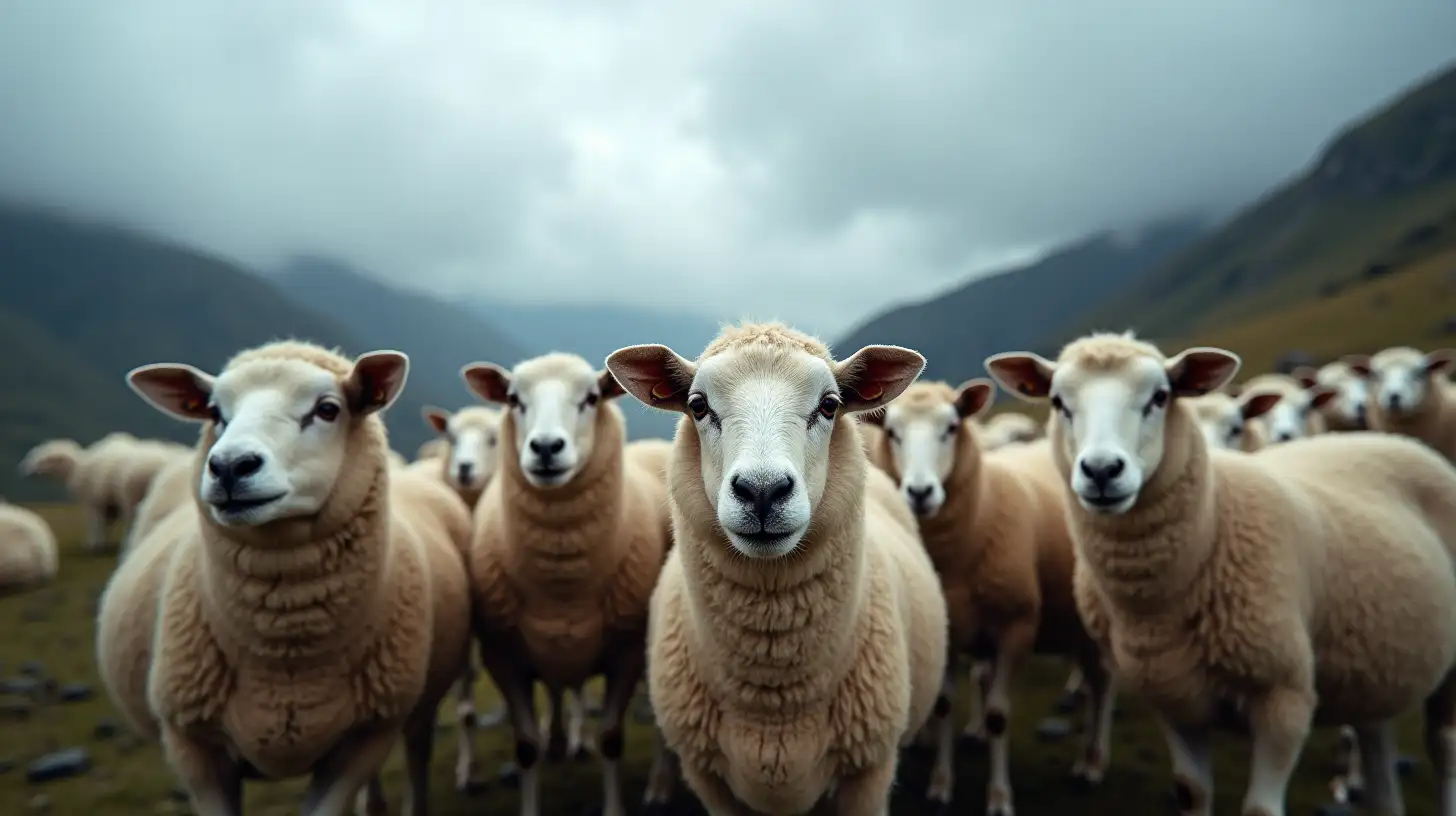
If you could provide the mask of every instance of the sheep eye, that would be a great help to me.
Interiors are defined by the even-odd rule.
[[[826,419],[834,419],[841,404],[839,398],[832,394],[826,394],[821,400],[817,409],[818,413]]]
[[[493,436],[490,436],[487,441],[487,447],[493,447],[497,445],[497,437]]]
[[[208,410],[212,421],[219,427],[226,425],[226,421],[224,420],[219,407],[215,404],[208,404]]]
[[[600,396],[594,392],[587,394],[583,401],[582,406],[583,410],[597,405]]]
[[[947,428],[945,432],[946,437],[950,437],[955,436],[958,431],[960,426],[956,423],[951,423]]]
[[[1064,415],[1067,419],[1071,419],[1072,415],[1070,411],[1066,406],[1060,395],[1054,395],[1051,400],[1051,405],[1054,410]]]
[[[1241,425],[1230,427],[1229,434],[1230,437],[1237,437],[1243,433],[1244,429],[1245,428]]]
[[[340,413],[340,408],[338,404],[331,401],[324,400],[318,403],[314,410],[314,415],[323,422],[332,423],[337,419]]]
[[[1154,392],[1151,401],[1152,405],[1159,408],[1165,407],[1169,399],[1169,392],[1165,389],[1161,388]]]
[[[900,440],[900,435],[894,430],[886,427],[885,431],[885,435],[888,440],[893,443],[898,443]]]
[[[520,399],[514,391],[507,394],[507,403],[509,407],[516,409],[520,409],[523,407]]]
[[[688,408],[695,420],[700,420],[707,416],[709,412],[709,406],[705,398],[700,394],[695,393],[689,396],[686,404]]]

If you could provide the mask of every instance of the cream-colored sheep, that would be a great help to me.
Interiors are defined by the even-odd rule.
[[[1184,397],[1183,402],[1210,447],[1253,453],[1269,443],[1262,423],[1248,421],[1265,414],[1282,399],[1282,394],[1262,393],[1240,400],[1223,391],[1215,391],[1204,395]]]
[[[1274,373],[1258,375],[1241,384],[1236,397],[1246,421],[1257,426],[1265,445],[1278,444],[1324,433],[1323,417],[1318,408],[1333,398],[1333,393],[1308,391],[1299,380],[1287,375]]]
[[[43,518],[31,510],[8,502],[0,496],[0,593],[26,589],[52,580],[58,572],[57,545],[53,531]]]
[[[1368,409],[1369,391],[1365,378],[1356,372],[1345,361],[1334,361],[1316,369],[1304,366],[1298,368],[1290,374],[1308,390],[1322,385],[1334,390],[1336,394],[1318,409],[1327,432],[1344,432],[1369,430]]]
[[[554,700],[599,673],[607,679],[597,750],[603,766],[603,811],[606,816],[623,814],[619,763],[623,750],[623,715],[644,669],[648,603],[669,543],[665,484],[661,477],[626,453],[624,418],[613,400],[625,393],[609,372],[597,371],[576,354],[552,353],[518,363],[511,372],[487,362],[468,365],[461,372],[470,389],[487,402],[508,406],[500,424],[500,464],[477,507],[470,565],[481,659],[508,706],[521,773],[522,816],[538,814],[541,748],[553,759],[567,753],[569,736],[555,716],[544,747],[531,692],[539,679]],[[670,766],[660,749],[646,797],[649,804],[662,803],[671,792]]]
[[[461,547],[450,531],[467,528],[463,505],[454,523],[392,488],[385,430],[378,414],[396,399],[407,378],[408,357],[391,351],[369,353],[351,361],[311,344],[284,340],[239,353],[216,377],[179,363],[145,366],[130,373],[130,385],[158,409],[179,418],[206,423],[193,460],[194,501],[165,516],[137,545],[114,576],[99,611],[98,650],[107,687],[130,720],[159,734],[168,761],[187,789],[195,809],[208,814],[239,814],[244,775],[280,778],[312,775],[301,810],[309,816],[340,816],[378,769],[403,731],[413,813],[426,813],[427,776],[437,705],[459,675],[469,641],[469,592]],[[158,616],[150,641],[138,627],[151,615]],[[117,627],[125,649],[107,641]],[[145,708],[135,698],[141,674]]]
[[[1233,706],[1246,717],[1253,739],[1252,769],[1242,811],[1247,816],[1283,816],[1287,785],[1312,725],[1352,723],[1359,734],[1371,803],[1379,813],[1403,813],[1396,771],[1392,719],[1425,701],[1428,748],[1441,781],[1442,814],[1456,814],[1456,642],[1456,470],[1424,446],[1386,433],[1326,435],[1275,445],[1252,455],[1210,449],[1181,400],[1218,389],[1238,371],[1240,358],[1219,348],[1191,348],[1168,360],[1156,348],[1129,335],[1097,334],[1072,342],[1054,363],[1029,352],[994,355],[985,365],[1004,386],[1030,400],[1048,400],[1061,418],[1051,431],[1078,556],[1075,586],[1079,611],[1114,663],[1119,683],[1150,702],[1165,724],[1182,812],[1210,814],[1212,786],[1208,737],[1220,706]]]
[[[982,449],[989,451],[1011,444],[1030,442],[1043,436],[1044,426],[1038,423],[1029,415],[1014,411],[1007,411],[993,416],[981,422],[978,436]]]
[[[1456,350],[1440,349],[1425,353],[1411,347],[1392,347],[1369,357],[1354,355],[1344,359],[1354,373],[1366,378],[1369,388],[1368,419],[1372,429],[1412,437],[1430,446],[1450,461],[1456,461],[1456,386],[1447,379],[1456,359]]]
[[[668,484],[676,542],[652,598],[649,688],[661,731],[682,762],[683,775],[711,814],[801,814],[830,796],[840,814],[886,814],[899,750],[933,713],[946,661],[946,611],[936,574],[914,531],[914,520],[886,474],[868,464],[854,414],[879,408],[900,394],[923,369],[924,358],[909,349],[872,345],[837,363],[822,343],[778,324],[727,327],[694,364],[661,345],[632,346],[610,355],[607,368],[645,405],[682,412]]]
[[[973,421],[993,403],[995,387],[988,379],[972,379],[955,389],[945,382],[917,381],[878,418],[884,430],[882,456],[891,462],[890,473],[919,522],[919,533],[941,580],[949,613],[951,648],[987,665],[981,671],[985,708],[967,730],[978,738],[989,738],[991,762],[985,813],[1006,815],[1014,812],[1009,766],[1010,695],[1016,670],[1035,652],[1070,657],[1081,670],[1077,680],[1089,686],[1087,742],[1072,771],[1077,778],[1094,785],[1102,780],[1109,754],[1113,687],[1096,645],[1080,621],[1073,596],[1073,549],[1063,511],[1063,492],[1047,442],[1040,440],[985,450]],[[949,715],[958,682],[954,670],[945,675],[937,755],[929,799],[948,803],[953,789],[953,726]]]

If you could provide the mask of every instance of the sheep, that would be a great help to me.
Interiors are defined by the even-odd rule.
[[[1430,446],[1449,460],[1456,461],[1456,407],[1455,387],[1447,378],[1456,359],[1456,349],[1440,349],[1425,353],[1411,347],[1394,347],[1383,350],[1372,356],[1350,355],[1342,360],[1369,383],[1368,421],[1373,429],[1415,438]]]
[[[1171,753],[1181,812],[1209,814],[1212,780],[1207,741],[1219,708],[1238,710],[1253,736],[1253,763],[1242,811],[1247,816],[1283,816],[1287,785],[1312,725],[1352,723],[1359,734],[1371,802],[1379,813],[1404,812],[1394,768],[1393,718],[1424,699],[1428,750],[1442,782],[1442,814],[1456,814],[1456,574],[1456,469],[1426,447],[1394,435],[1363,433],[1324,435],[1273,446],[1252,455],[1210,449],[1181,400],[1218,389],[1237,373],[1242,360],[1227,350],[1196,346],[1167,359],[1156,347],[1131,336],[1102,333],[1075,339],[1053,363],[1029,351],[993,355],[984,365],[1005,388],[1029,401],[1049,401],[1058,418],[1051,435],[1077,555],[1074,585],[1079,612],[1112,660],[1119,682],[1149,701],[1160,717]]]
[[[42,517],[30,510],[8,502],[0,495],[0,592],[9,592],[28,588],[50,581],[58,572],[58,556],[56,539],[52,530]]]
[[[981,446],[984,450],[994,450],[1005,445],[1032,441],[1042,436],[1043,429],[1032,417],[1012,410],[995,415],[984,421],[978,434]]]
[[[884,450],[903,498],[918,518],[920,536],[941,579],[948,607],[952,647],[987,665],[979,672],[986,713],[973,719],[967,736],[989,737],[991,764],[986,813],[1011,814],[1014,810],[1009,768],[1010,693],[1015,672],[1033,652],[1069,656],[1080,670],[1077,681],[1088,686],[1087,744],[1072,770],[1076,778],[1092,785],[1102,781],[1109,753],[1113,686],[1096,645],[1078,617],[1072,589],[1073,550],[1063,512],[1062,491],[1047,442],[1006,445],[994,452],[983,449],[974,420],[993,404],[995,386],[979,377],[954,388],[945,382],[921,381],[909,387],[881,416]],[[953,785],[953,732],[949,711],[942,717],[930,799],[948,803]],[[947,710],[957,687],[954,670],[943,681]]]
[[[838,363],[819,340],[772,322],[726,327],[694,363],[661,345],[628,346],[607,357],[607,369],[642,404],[681,413],[668,483],[675,543],[652,597],[649,643],[649,690],[662,735],[681,760],[683,776],[711,814],[803,813],[831,795],[840,814],[886,814],[899,751],[932,715],[945,669],[947,634],[945,603],[934,568],[916,536],[914,520],[886,473],[869,466],[853,414],[878,409],[900,394],[922,371],[925,359],[913,350],[871,345]]]
[[[603,765],[603,816],[624,814],[619,765],[623,750],[623,713],[644,671],[649,597],[669,547],[666,484],[660,475],[627,451],[624,416],[614,401],[625,392],[609,372],[595,370],[578,355],[555,352],[520,362],[510,371],[488,362],[470,363],[460,372],[470,390],[488,403],[507,406],[500,424],[500,465],[477,506],[470,560],[477,635],[482,661],[508,706],[521,774],[521,814],[533,816],[539,812],[541,730],[534,711],[533,686],[540,679],[555,704],[566,689],[580,687],[590,676],[605,674],[606,686],[597,753]],[[660,743],[645,801],[650,805],[663,804],[671,792],[670,763]],[[561,720],[553,717],[546,752],[553,759],[570,748]]]
[[[107,688],[128,719],[157,734],[196,811],[212,814],[240,814],[243,775],[277,779],[311,774],[301,810],[309,816],[341,815],[374,775],[403,732],[409,782],[409,811],[427,813],[427,776],[437,705],[461,671],[469,640],[469,589],[459,541],[451,541],[450,530],[469,528],[463,505],[454,523],[395,495],[380,412],[396,401],[408,377],[409,357],[395,351],[376,351],[351,360],[307,342],[277,341],[236,354],[217,377],[183,364],[154,364],[131,370],[127,383],[153,407],[178,419],[204,423],[193,459],[193,502],[166,515],[136,546],[109,583],[98,616],[97,648]],[[127,650],[106,642],[120,626]],[[136,699],[138,673],[144,676],[144,708]],[[137,627],[155,615],[152,638]]]
[[[423,410],[424,419],[444,440],[447,446],[444,455],[438,457],[440,477],[459,493],[469,507],[474,508],[497,467],[499,433],[501,412],[486,406],[469,406],[452,414],[440,408],[426,406]]]
[[[1369,391],[1364,377],[1355,372],[1346,362],[1336,360],[1317,369],[1306,366],[1297,367],[1291,374],[1306,390],[1322,385],[1334,389],[1337,394],[1319,409],[1326,429],[1330,432],[1345,432],[1369,429],[1367,404],[1369,396]]]
[[[1277,444],[1324,433],[1322,416],[1313,403],[1316,393],[1308,391],[1301,382],[1288,375],[1280,374],[1263,374],[1250,379],[1241,385],[1236,396],[1247,422],[1255,421],[1266,444]],[[1328,402],[1332,394],[1322,392],[1318,395],[1322,405]]]

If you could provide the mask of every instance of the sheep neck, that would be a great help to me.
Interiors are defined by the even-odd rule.
[[[380,442],[378,456],[355,459],[378,464],[345,471],[327,503],[315,517],[284,519],[254,528],[225,528],[215,524],[204,509],[200,572],[205,589],[203,597],[211,627],[225,652],[247,654],[254,665],[296,669],[333,664],[339,656],[362,648],[383,604],[389,561],[388,468]]]
[[[624,463],[625,429],[619,410],[607,403],[597,414],[591,455],[578,473],[565,486],[542,488],[531,485],[520,468],[513,417],[508,414],[502,424],[502,461],[496,478],[501,479],[502,499],[509,511],[503,518],[507,539],[511,544],[512,572],[524,577],[531,585],[563,597],[578,598],[582,589],[613,575],[623,553],[612,545],[620,539],[615,533],[624,502]]]
[[[704,678],[739,715],[777,722],[826,704],[851,668],[864,573],[864,489],[866,460],[855,429],[841,420],[831,441],[831,477],[798,551],[770,562],[747,558],[736,551],[720,528],[701,481],[697,434],[679,434],[670,487],[674,530],[683,531],[677,540],[686,579],[694,648],[708,656],[715,675]]]
[[[1083,509],[1069,492],[1065,496],[1078,554],[1104,593],[1119,608],[1131,614],[1154,615],[1179,608],[1213,556],[1217,527],[1216,479],[1206,444],[1186,408],[1176,402],[1166,419],[1164,455],[1161,464],[1144,487],[1134,508],[1121,516],[1097,516]]]
[[[918,518],[922,541],[937,571],[942,572],[952,569],[958,574],[976,570],[989,552],[984,527],[975,523],[981,508],[987,503],[986,493],[989,487],[982,475],[985,468],[984,453],[974,432],[967,423],[962,423],[956,442],[957,454],[951,471],[942,483],[945,494],[944,502],[934,516]]]

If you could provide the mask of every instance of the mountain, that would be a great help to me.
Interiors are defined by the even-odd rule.
[[[609,354],[623,346],[646,343],[663,343],[689,359],[695,359],[720,330],[718,322],[705,315],[689,312],[646,309],[627,306],[504,304],[480,301],[473,307],[493,324],[536,354],[552,351],[567,351],[581,355],[599,369]],[[618,401],[627,418],[629,436],[634,439],[648,437],[671,438],[676,428],[677,415],[646,407],[629,397]]]
[[[1159,338],[1187,337],[1290,308],[1312,298],[1330,297],[1347,288],[1456,244],[1456,63],[1423,80],[1336,135],[1306,170],[1273,190],[1196,243],[1153,267],[1117,297],[1050,335],[1051,346],[1091,328],[1137,327],[1143,335]]]
[[[897,344],[918,350],[927,357],[926,379],[946,380],[953,384],[985,374],[982,364],[986,356],[1002,351],[1037,347],[1039,341],[1126,288],[1146,270],[1199,237],[1202,228],[1191,222],[1170,222],[1149,227],[1131,239],[1106,232],[1054,250],[1030,264],[975,279],[926,300],[893,308],[862,323],[833,345],[848,352],[871,343]]]
[[[421,417],[421,407],[431,403],[451,410],[478,401],[466,388],[459,372],[464,365],[481,359],[509,366],[526,355],[521,346],[502,334],[473,309],[424,294],[387,285],[338,261],[314,256],[294,257],[271,277],[280,290],[298,306],[314,309],[343,325],[361,344],[360,351],[387,348],[404,351],[412,359],[408,383],[398,402],[390,409],[392,446],[408,455],[433,434]]]
[[[0,400],[0,459],[15,464],[30,446],[48,437],[66,436],[88,444],[113,429],[189,442],[196,438],[196,428],[164,416],[141,401],[124,383],[125,372],[138,365],[163,361],[187,362],[215,372],[235,351],[280,337],[298,337],[351,349],[359,347],[342,325],[318,313],[295,305],[264,280],[223,259],[152,237],[14,203],[0,204],[0,344],[0,380],[7,388]],[[22,479],[13,464],[0,468],[0,493],[17,498],[53,497],[58,494],[37,481]]]

